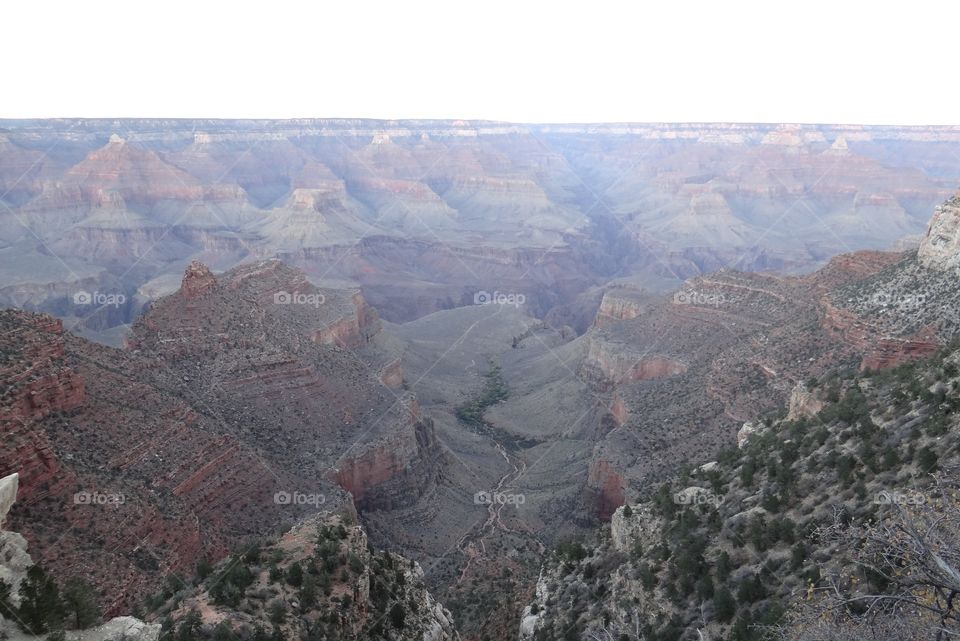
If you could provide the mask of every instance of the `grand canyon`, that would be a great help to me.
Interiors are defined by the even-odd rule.
[[[524,125],[489,121],[0,119],[0,631],[11,638],[258,641],[262,639],[599,640],[923,638],[932,626],[960,635],[952,598],[960,591],[956,544],[960,303],[960,127],[702,123],[668,124]],[[877,564],[895,552],[905,551],[896,571]],[[847,619],[826,619],[837,598]]]

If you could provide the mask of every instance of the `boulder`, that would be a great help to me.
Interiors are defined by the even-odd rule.
[[[745,422],[737,433],[737,446],[741,449],[745,446],[749,438],[761,430],[763,426],[758,422]]]
[[[951,199],[936,208],[925,236],[918,251],[918,260],[925,267],[942,271],[960,268],[960,192]]]
[[[14,473],[0,479],[0,526],[2,526],[8,512],[16,500],[19,483],[19,477],[18,473]]]

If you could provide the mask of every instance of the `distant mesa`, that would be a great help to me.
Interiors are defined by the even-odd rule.
[[[851,154],[845,136],[838,136],[834,141],[828,150],[824,151],[825,154],[845,156]]]

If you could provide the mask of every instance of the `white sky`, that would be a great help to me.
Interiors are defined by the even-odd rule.
[[[147,3],[134,0],[17,0],[4,3],[0,18],[0,117],[335,117],[491,119],[524,122],[685,121],[893,123],[898,124],[960,124],[960,4],[954,1],[856,2],[814,0],[810,2],[662,1],[611,2],[588,0],[579,3],[484,0],[479,2],[395,0],[381,3],[362,0],[245,3],[196,0]]]

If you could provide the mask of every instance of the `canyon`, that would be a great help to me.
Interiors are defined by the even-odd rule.
[[[951,194],[960,178],[955,159],[960,150],[960,130],[954,127],[864,127],[840,125],[681,124],[521,125],[497,122],[324,120],[263,121],[259,120],[0,120],[0,253],[3,257],[0,304],[48,313],[63,319],[71,330],[117,347],[130,325],[149,302],[175,290],[184,269],[195,258],[221,272],[241,262],[278,258],[324,283],[359,288],[383,318],[399,323],[470,303],[479,290],[523,294],[532,314],[583,331],[598,303],[589,293],[616,281],[654,292],[672,291],[684,279],[726,267],[794,273],[815,269],[837,254],[919,241],[932,208]],[[91,293],[91,302],[76,302],[78,292]]]
[[[187,581],[202,563],[223,563],[240,547],[262,539],[308,559],[303,542],[328,524],[350,526],[349,548],[369,568],[398,553],[411,565],[404,575],[430,607],[417,621],[436,638],[453,638],[452,622],[465,639],[513,637],[549,549],[589,536],[611,518],[623,525],[623,505],[647,500],[658,484],[709,454],[747,442],[769,422],[816,415],[825,401],[810,389],[844,374],[888,369],[929,356],[960,333],[960,291],[955,286],[960,230],[958,128],[802,125],[513,125],[481,121],[0,121],[0,246],[3,274],[0,317],[0,477],[18,472],[20,490],[7,518],[45,568],[92,581],[107,616],[129,613],[171,576]],[[191,596],[205,612],[213,596]],[[364,593],[353,614],[366,620]]]
[[[32,544],[39,561],[58,573],[83,575],[109,595],[105,613],[127,612],[166,574],[191,573],[199,560],[217,560],[247,537],[263,535],[321,506],[332,510],[395,500],[401,505],[427,490],[437,475],[439,452],[430,420],[420,415],[414,400],[388,392],[379,377],[394,356],[376,345],[377,317],[353,291],[317,290],[300,273],[275,261],[244,266],[217,277],[199,262],[188,267],[178,292],[158,302],[134,325],[125,350],[106,348],[65,332],[59,320],[29,312],[3,310],[4,396],[0,416],[4,437],[0,468],[20,472],[20,492],[10,519]],[[324,302],[324,319],[314,318],[315,307],[274,297],[283,287]],[[360,345],[353,351],[332,345],[324,329],[335,324],[340,344]]]

